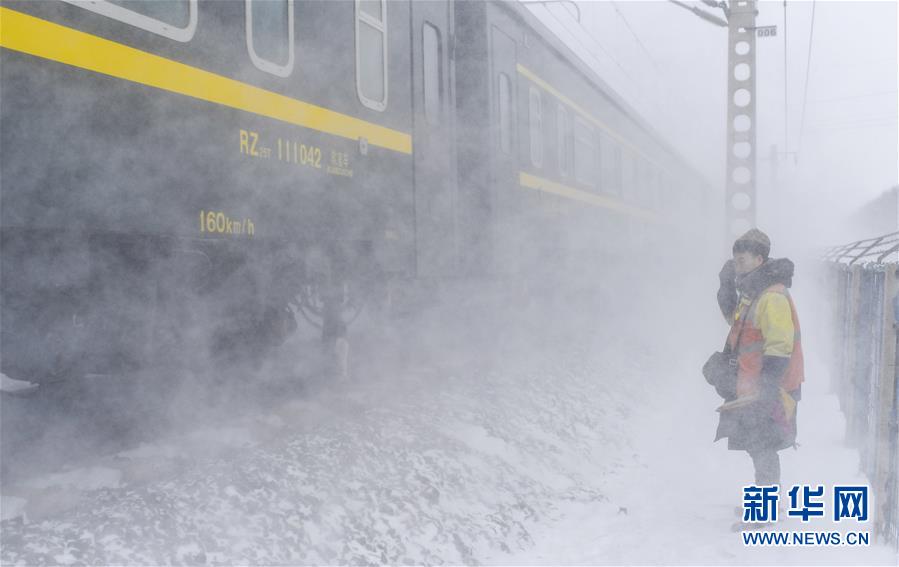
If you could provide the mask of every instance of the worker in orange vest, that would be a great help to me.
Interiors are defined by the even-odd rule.
[[[780,463],[778,451],[795,445],[797,404],[801,397],[801,384],[804,380],[800,328],[796,309],[788,290],[791,285],[795,265],[788,259],[769,259],[771,245],[768,236],[758,229],[751,229],[733,243],[733,259],[726,262],[719,275],[720,285],[718,296],[719,307],[731,327],[728,337],[728,344],[737,361],[736,399],[722,407],[716,439],[727,438],[729,450],[746,450],[753,459],[756,485],[780,485]]]

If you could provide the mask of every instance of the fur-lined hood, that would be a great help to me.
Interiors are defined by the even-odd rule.
[[[752,298],[756,298],[763,291],[774,284],[781,284],[788,288],[791,287],[794,273],[794,263],[785,257],[777,259],[770,259],[754,270],[737,279],[737,287],[740,292]]]

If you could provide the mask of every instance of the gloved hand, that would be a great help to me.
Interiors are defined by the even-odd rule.
[[[719,273],[719,280],[720,284],[717,296],[719,307],[725,318],[729,320],[733,315],[737,305],[739,297],[736,288],[736,270],[733,260],[727,260]]]
[[[719,273],[719,281],[722,286],[728,285],[731,286],[735,286],[736,270],[734,261],[729,258],[723,265]]]

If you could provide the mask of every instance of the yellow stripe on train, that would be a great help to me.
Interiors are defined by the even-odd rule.
[[[322,107],[288,97],[210,72],[12,10],[0,6],[0,47],[137,83],[188,96],[352,140],[365,138],[369,144],[406,154],[412,153],[412,139],[409,134],[372,123]]]
[[[659,221],[660,219],[657,213],[629,205],[617,199],[591,193],[571,187],[549,180],[524,172],[519,172],[519,179],[520,186],[553,194],[570,199],[586,203],[593,206],[609,209],[649,221]]]

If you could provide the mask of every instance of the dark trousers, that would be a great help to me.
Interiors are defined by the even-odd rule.
[[[755,479],[756,485],[767,485],[780,484],[780,464],[778,452],[773,449],[763,449],[748,452],[752,459],[755,471]]]
[[[747,451],[752,459],[755,471],[755,479],[756,485],[780,485],[781,470],[779,456],[777,450],[771,448],[766,449],[758,449]],[[798,415],[798,403],[801,399],[801,388],[790,393],[797,403],[794,410]],[[794,428],[791,442],[795,445],[795,430]],[[794,413],[794,427],[797,422],[797,418]]]

